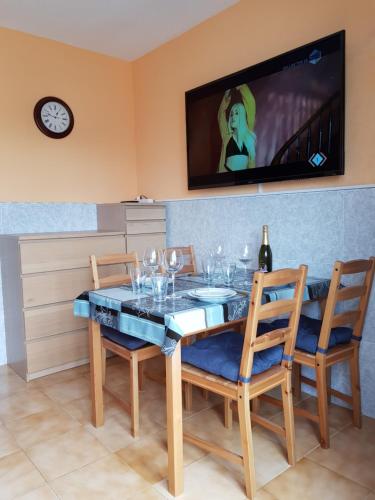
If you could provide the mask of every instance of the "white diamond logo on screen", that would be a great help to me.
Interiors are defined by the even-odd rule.
[[[319,167],[323,165],[327,159],[327,157],[322,153],[321,152],[317,152],[312,155],[309,160],[310,164],[314,167]]]

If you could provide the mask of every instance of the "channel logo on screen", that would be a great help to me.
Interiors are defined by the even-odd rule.
[[[327,159],[327,158],[323,153],[319,152],[318,152],[316,153],[315,153],[310,157],[309,162],[313,167],[319,167],[323,165]]]
[[[322,56],[321,50],[315,49],[309,55],[308,59],[310,64],[316,64],[321,60]]]

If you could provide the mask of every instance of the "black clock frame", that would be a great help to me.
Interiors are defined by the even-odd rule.
[[[74,117],[72,112],[69,106],[62,100],[56,97],[49,96],[41,99],[37,102],[34,108],[34,120],[37,126],[42,133],[51,138],[56,139],[60,139],[65,137],[70,134],[74,126]],[[43,106],[50,101],[56,102],[62,105],[66,109],[70,119],[69,127],[65,131],[61,132],[56,132],[52,131],[47,127],[44,124],[41,117],[41,111]]]

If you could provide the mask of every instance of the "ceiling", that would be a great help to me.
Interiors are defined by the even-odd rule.
[[[126,60],[133,60],[174,38],[196,25],[230,6],[235,4],[239,0],[0,0],[0,26],[21,31]]]

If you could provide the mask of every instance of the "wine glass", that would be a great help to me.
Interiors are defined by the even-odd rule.
[[[171,274],[172,282],[172,293],[169,297],[176,300],[177,297],[175,293],[175,277],[176,273],[182,269],[184,263],[182,251],[178,249],[171,248],[164,251],[164,266],[167,272]]]
[[[213,258],[217,261],[220,261],[224,259],[225,257],[225,252],[224,245],[220,243],[218,243],[213,249],[210,253]]]
[[[162,256],[161,251],[156,249],[156,248],[151,247],[147,247],[145,250],[143,258],[143,263],[145,268],[151,270],[151,274],[154,275],[157,270],[162,263]]]
[[[242,249],[240,254],[239,261],[244,265],[245,269],[245,275],[244,284],[245,286],[249,286],[251,284],[248,278],[249,272],[249,265],[252,260],[251,255],[251,246],[249,243],[245,243]]]

